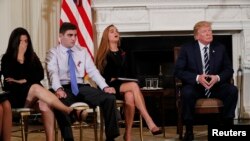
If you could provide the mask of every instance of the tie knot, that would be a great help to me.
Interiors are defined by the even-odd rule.
[[[69,48],[67,51],[68,54],[71,54],[72,52],[71,48],[70,50]]]
[[[205,53],[207,51],[208,47],[206,45],[204,48]]]

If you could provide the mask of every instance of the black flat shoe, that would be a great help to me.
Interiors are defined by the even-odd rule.
[[[73,123],[77,121],[77,110],[73,109],[70,113],[69,115],[71,123]]]
[[[116,141],[113,139],[106,139],[106,141]]]
[[[194,134],[191,132],[186,132],[184,136],[183,141],[193,141],[194,139]]]

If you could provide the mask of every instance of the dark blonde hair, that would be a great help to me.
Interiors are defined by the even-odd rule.
[[[112,24],[108,26],[104,29],[104,30],[101,40],[97,53],[95,60],[95,62],[97,69],[99,69],[100,72],[103,73],[105,67],[107,63],[107,62],[106,58],[108,53],[110,52],[109,38],[108,34],[109,36],[109,29],[112,27],[116,27]]]
[[[202,27],[209,27],[213,24],[211,22],[207,21],[201,21],[197,22],[194,26],[194,27],[193,29],[195,40],[198,33],[198,30]]]

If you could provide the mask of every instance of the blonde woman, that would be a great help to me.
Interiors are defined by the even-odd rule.
[[[119,47],[120,36],[117,29],[114,25],[110,25],[105,28],[97,54],[95,62],[97,67],[101,73],[104,77],[109,86],[115,87],[117,93],[116,95],[117,99],[124,99],[125,103],[125,115],[126,129],[124,137],[125,141],[131,141],[131,136],[133,120],[134,119],[135,107],[140,111],[140,113],[145,120],[148,127],[153,135],[161,134],[162,130],[156,125],[150,116],[146,108],[143,96],[137,83],[135,82],[127,82],[121,81],[116,78],[125,76],[125,53]]]

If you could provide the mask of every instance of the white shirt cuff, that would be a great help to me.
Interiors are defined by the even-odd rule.
[[[216,75],[218,79],[218,83],[220,80],[220,79],[219,75]]]
[[[199,84],[199,80],[198,82],[199,74],[198,76],[197,74],[196,79],[197,84]]]

